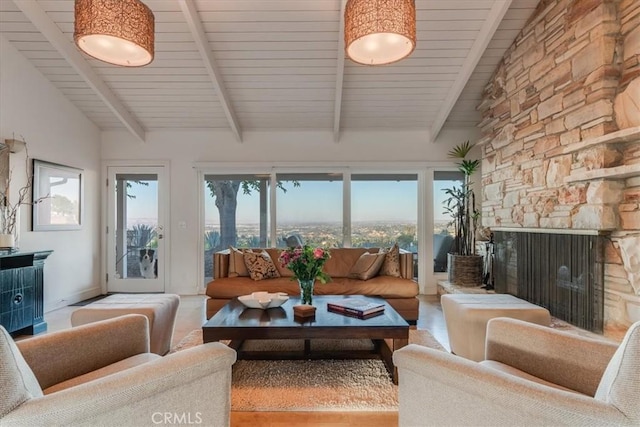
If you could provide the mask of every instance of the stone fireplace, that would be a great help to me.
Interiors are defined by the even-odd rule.
[[[617,336],[633,322],[640,320],[640,3],[636,0],[542,0],[536,11],[507,52],[485,89],[479,109],[483,116],[480,126],[482,131],[482,224],[495,230],[586,234],[602,236],[604,249],[604,334]]]

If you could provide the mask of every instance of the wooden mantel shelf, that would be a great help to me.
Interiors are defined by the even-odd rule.
[[[604,144],[614,144],[631,142],[636,141],[640,141],[640,127],[633,127],[614,132],[598,137],[588,139],[565,146],[562,151],[562,154],[566,154],[578,151],[595,145]]]
[[[575,173],[570,175],[563,180],[567,183],[603,179],[624,179],[636,176],[640,176],[640,164],[634,164],[628,165],[607,168],[597,169]]]

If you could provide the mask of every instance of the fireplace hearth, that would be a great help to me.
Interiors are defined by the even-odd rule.
[[[552,315],[581,328],[598,333],[603,333],[604,303],[604,249],[607,237],[601,234],[561,234],[545,232],[503,231],[495,230],[495,252],[494,271],[496,292],[508,293],[548,309]]]

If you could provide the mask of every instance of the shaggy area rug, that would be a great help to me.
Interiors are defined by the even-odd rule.
[[[233,367],[232,392],[232,411],[396,411],[398,406],[397,387],[393,383],[382,361],[375,359],[363,359],[361,360],[280,360],[269,361],[253,360],[238,360]],[[299,349],[303,345],[301,340],[256,341],[246,341],[244,348],[254,350],[267,349]],[[410,329],[409,342],[423,345],[440,350],[446,350],[427,330]],[[198,329],[191,332],[177,345],[171,350],[174,352],[202,344],[202,331]],[[344,340],[313,340],[312,348],[329,348],[344,349]],[[360,350],[370,345],[367,340],[348,340],[351,347]]]

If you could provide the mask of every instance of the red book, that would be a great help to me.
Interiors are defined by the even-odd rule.
[[[385,307],[385,303],[379,303],[373,302],[360,298],[349,298],[337,300],[327,303],[328,310],[345,314],[353,314],[359,316],[365,316],[377,313],[383,312]]]
[[[335,310],[329,307],[328,306],[328,311],[334,313],[350,317],[352,317],[364,320],[384,314],[384,310],[382,310],[365,315],[360,315],[347,311]]]

